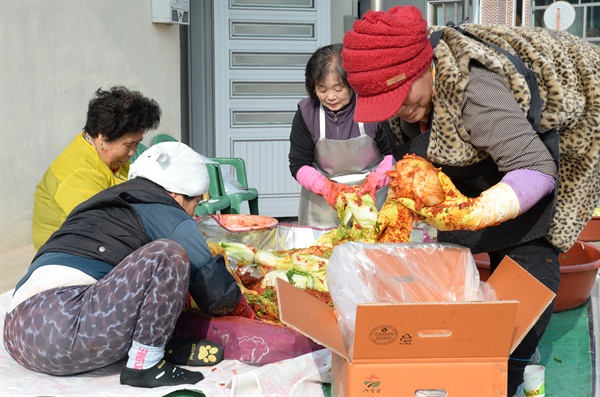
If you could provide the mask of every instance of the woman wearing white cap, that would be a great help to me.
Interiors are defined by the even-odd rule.
[[[201,309],[210,316],[231,315],[254,316],[233,277],[229,272],[221,255],[214,258],[191,216],[202,195],[208,190],[209,178],[202,156],[180,142],[166,142],[150,147],[131,167],[128,181],[100,192],[74,209],[59,230],[40,248],[27,273],[17,285],[6,318],[4,329],[4,344],[10,355],[23,366],[31,370],[53,375],[69,375],[96,369],[127,358],[120,380],[122,384],[140,387],[152,387],[196,383],[203,379],[202,373],[184,369],[172,364],[210,365],[222,359],[222,348],[207,341],[200,341],[194,356],[178,341],[169,341],[189,292]],[[172,347],[165,357],[167,341]]]

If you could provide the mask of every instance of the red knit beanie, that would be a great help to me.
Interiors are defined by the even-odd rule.
[[[342,53],[343,66],[346,70],[349,83],[357,94],[357,103],[354,117],[357,122],[377,122],[389,119],[397,112],[404,102],[412,84],[431,64],[433,53],[427,34],[427,23],[423,18],[419,9],[413,6],[397,6],[386,12],[370,11],[353,24],[353,30],[347,32],[343,40],[344,47]]]

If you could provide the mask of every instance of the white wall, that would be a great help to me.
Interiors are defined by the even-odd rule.
[[[344,19],[345,15],[357,17],[358,13],[358,8],[355,0],[331,0],[331,43],[341,43],[345,34]]]
[[[162,108],[163,116],[157,132],[165,132],[180,137],[180,109],[179,25],[160,25],[151,23],[151,0],[89,1],[57,0],[0,0],[0,7],[0,196],[0,253],[31,243],[31,220],[35,187],[51,162],[84,127],[88,102],[96,89],[122,85],[138,90],[157,101]],[[143,141],[147,144],[155,132],[150,132]]]

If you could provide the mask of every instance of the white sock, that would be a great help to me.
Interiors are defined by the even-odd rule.
[[[157,364],[164,356],[164,347],[153,347],[142,344],[134,340],[128,354],[128,360],[125,367],[132,369],[137,369],[142,370],[147,369]]]

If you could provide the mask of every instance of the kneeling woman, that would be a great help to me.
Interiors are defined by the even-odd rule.
[[[120,379],[121,383],[139,387],[151,387],[196,383],[203,379],[202,373],[181,368],[164,359],[165,349],[189,293],[204,312],[210,316],[253,315],[233,277],[229,272],[221,256],[213,257],[195,222],[191,216],[201,197],[208,190],[209,178],[202,157],[187,146],[178,142],[167,142],[152,146],[131,167],[128,181],[100,192],[74,209],[64,223],[38,251],[27,273],[17,285],[5,320],[4,333],[5,348],[18,363],[31,370],[53,375],[72,375],[106,366],[128,357]],[[217,352],[217,346],[209,346],[209,351]]]

